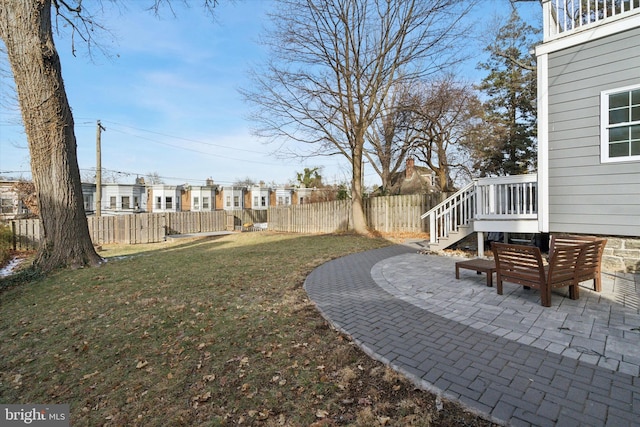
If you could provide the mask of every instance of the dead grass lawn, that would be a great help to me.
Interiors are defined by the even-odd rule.
[[[202,239],[180,240],[157,245],[105,247],[106,264],[98,268],[60,271],[46,277],[10,283],[0,278],[0,403],[70,403],[73,426],[138,426],[251,425],[278,426],[341,425],[375,426],[492,425],[446,401],[442,410],[437,411],[434,395],[421,391],[387,367],[371,360],[345,337],[330,328],[308,299],[301,285],[311,269],[335,257],[388,245],[388,240],[343,235],[305,236],[261,232]]]

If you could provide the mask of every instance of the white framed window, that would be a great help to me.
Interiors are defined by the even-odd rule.
[[[0,198],[0,213],[6,214],[10,214],[14,213],[14,203],[13,199],[7,198]]]
[[[227,207],[231,207],[231,196],[227,196],[226,199],[226,205]]]
[[[123,209],[130,209],[130,200],[129,196],[122,196],[121,200],[122,208]]]
[[[234,207],[240,207],[239,196],[233,196],[234,203]]]
[[[636,85],[601,92],[601,162],[606,163],[611,162],[640,161],[640,84]]]
[[[203,209],[209,210],[209,197],[203,197],[202,205]]]
[[[110,200],[109,207],[111,209],[116,209],[116,196],[110,196]]]
[[[259,206],[259,196],[254,196],[253,206],[255,207]]]
[[[93,199],[91,195],[83,195],[84,205],[85,211],[92,211],[93,209],[93,202],[92,198]],[[1,201],[4,202],[4,200]],[[1,212],[4,213],[4,212],[5,211]]]
[[[173,207],[173,198],[171,197],[165,197],[165,204],[166,202],[165,208],[168,209],[172,209]]]
[[[161,203],[162,198],[160,197],[156,197],[156,209],[160,209],[162,208]]]
[[[193,209],[195,210],[199,210],[199,197],[194,197],[193,200]]]

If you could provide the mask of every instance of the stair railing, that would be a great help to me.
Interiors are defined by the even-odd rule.
[[[457,232],[461,226],[468,225],[475,215],[476,204],[475,201],[475,181],[473,181],[435,207],[421,215],[421,219],[429,217],[429,221],[430,243],[437,243],[440,239],[448,237],[453,232]]]

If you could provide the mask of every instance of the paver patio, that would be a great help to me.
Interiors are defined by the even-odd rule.
[[[582,287],[579,301],[554,295],[550,308],[540,307],[538,292],[506,283],[504,295],[497,295],[495,289],[486,286],[485,277],[472,271],[461,271],[461,280],[455,280],[455,263],[459,258],[417,254],[414,246],[397,245],[333,260],[315,269],[307,278],[305,287],[311,299],[331,324],[351,337],[365,352],[406,375],[421,387],[460,402],[471,410],[497,422],[510,425],[615,426],[639,425],[640,408],[640,274],[603,275],[603,292],[599,294]]]

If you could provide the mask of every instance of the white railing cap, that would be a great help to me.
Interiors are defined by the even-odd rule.
[[[490,177],[477,179],[477,185],[481,186],[490,185],[515,184],[537,182],[537,174],[534,173],[532,174],[514,175],[508,176]]]

